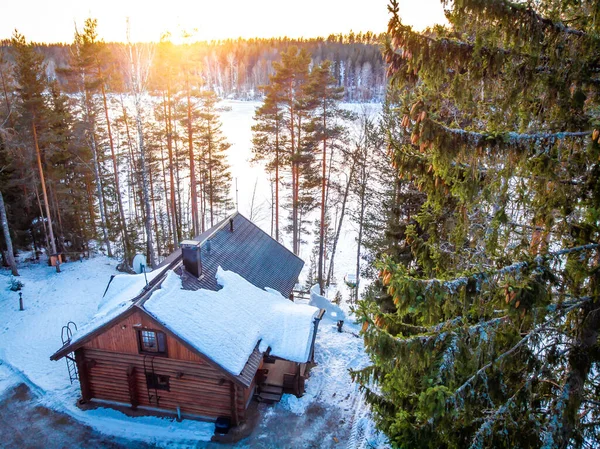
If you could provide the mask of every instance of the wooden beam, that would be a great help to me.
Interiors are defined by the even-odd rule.
[[[134,366],[129,366],[126,371],[128,388],[131,407],[134,410],[136,410],[139,403],[138,398],[137,390],[136,367]]]
[[[237,406],[237,396],[238,388],[235,382],[230,382],[231,386],[231,412],[232,426],[237,426],[239,423],[239,418]]]
[[[92,397],[92,393],[89,380],[89,376],[88,367],[85,359],[84,352],[82,348],[75,350],[75,358],[78,371],[78,375],[80,383],[82,399],[84,403],[89,401]]]

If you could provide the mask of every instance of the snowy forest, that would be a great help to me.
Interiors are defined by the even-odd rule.
[[[0,244],[3,265],[19,276],[16,253],[63,254],[74,260],[98,251],[118,259],[120,271],[131,272],[133,256],[144,253],[152,269],[186,240],[211,228],[238,207],[237,189],[227,157],[231,143],[221,124],[227,99],[257,102],[252,119],[249,167],[259,167],[268,190],[265,203],[255,202],[257,184],[239,186],[252,196],[249,219],[306,261],[302,282],[347,311],[368,362],[343,367],[384,442],[378,437],[355,447],[433,448],[592,448],[600,446],[600,1],[441,0],[448,23],[418,31],[403,22],[398,0],[390,0],[388,33],[335,34],[323,39],[244,39],[175,45],[166,37],[156,44],[105,43],[97,33],[97,20],[88,19],[69,45],[34,44],[17,32],[0,46]],[[339,263],[354,276],[345,299],[339,293]],[[352,253],[338,258],[350,228],[353,240]]]
[[[143,250],[152,266],[173,250],[182,239],[199,234],[233,210],[232,180],[225,156],[229,143],[221,131],[219,97],[264,98],[267,106],[273,95],[287,95],[273,90],[278,77],[294,78],[302,97],[287,91],[291,123],[297,110],[297,137],[288,148],[281,133],[282,157],[274,169],[292,160],[306,172],[293,179],[293,223],[305,222],[318,201],[309,199],[318,182],[314,157],[317,140],[339,139],[341,130],[326,122],[324,131],[318,126],[319,97],[327,102],[347,100],[376,101],[385,91],[385,74],[376,36],[370,33],[299,42],[284,40],[244,41],[176,46],[166,39],[157,44],[105,44],[96,34],[97,21],[89,19],[71,46],[40,46],[26,41],[18,32],[1,48],[0,73],[2,84],[3,193],[10,212],[15,247],[49,248],[52,254],[88,252],[90,241],[97,238],[108,255],[123,255],[126,270],[135,252]],[[271,112],[266,105],[257,113],[256,160],[268,159]],[[291,58],[302,58],[300,65],[294,60],[270,63],[287,47]],[[277,239],[279,228],[279,196],[273,217]],[[282,175],[274,179],[275,191],[288,179]],[[326,92],[318,92],[319,82],[327,83]],[[295,240],[299,240],[301,227],[296,224]],[[11,250],[1,253],[7,263]],[[302,108],[295,108],[293,102],[304,102]],[[320,133],[334,133],[323,138]]]

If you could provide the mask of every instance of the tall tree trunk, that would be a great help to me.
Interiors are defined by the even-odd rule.
[[[181,239],[180,228],[177,213],[175,191],[174,172],[173,149],[173,139],[171,119],[171,103],[170,92],[168,89],[167,94],[167,105],[165,108],[165,114],[167,137],[167,144],[169,163],[170,200],[172,217],[173,235],[172,234],[173,242],[173,248],[178,248],[178,243]]]
[[[94,225],[95,221],[95,215],[93,194],[91,178],[88,171],[84,176],[86,188],[88,212],[89,218],[89,222],[93,233],[91,234],[95,237]],[[37,194],[37,188],[36,190],[36,196]]]
[[[186,86],[187,106],[187,118],[188,140],[189,161],[190,177],[191,209],[192,207],[192,236],[199,234],[198,208],[197,191],[196,182],[195,163],[193,145],[192,119],[191,108],[191,101],[189,89],[189,85]]]
[[[178,238],[180,242],[183,238],[183,223],[182,206],[181,189],[178,187],[176,191],[177,195],[177,209],[176,209],[178,213],[177,217],[178,233]],[[180,163],[178,155],[177,140],[174,140],[175,156],[175,177],[177,182],[177,186],[181,186],[181,175],[179,163]]]
[[[279,242],[279,169],[280,165],[279,154],[280,150],[279,145],[279,120],[280,119],[276,118],[276,140],[275,149],[276,153],[275,160],[275,205],[274,203],[275,211],[275,240]],[[278,118],[278,111],[276,111],[276,115]],[[273,233],[271,231],[271,236]]]
[[[332,247],[326,284],[328,286],[330,285],[333,275],[334,262],[337,246],[341,232],[342,227],[345,214],[346,205],[349,192],[356,165],[356,160],[353,161],[344,192],[342,200],[340,215]]]
[[[58,229],[59,233],[58,240],[59,244],[58,246],[61,250],[64,250],[64,244],[63,246],[64,236],[64,230],[62,222],[62,218],[58,201],[55,191],[52,187],[52,183],[48,187],[50,199],[54,207],[55,212],[55,216],[58,222]]]
[[[35,122],[35,114],[32,122],[32,126],[35,149],[36,150],[37,162],[42,189],[44,202],[48,223],[48,237],[50,241],[50,247],[53,255],[57,253],[57,252],[53,229],[48,198],[42,164],[41,159],[41,151],[40,151]],[[60,266],[58,263],[56,266],[56,271],[60,273]]]
[[[129,209],[132,210],[135,217],[136,224],[140,222],[140,218],[138,213],[137,200],[137,193],[136,188],[138,181],[136,166],[136,158],[134,153],[133,142],[128,122],[127,110],[124,103],[122,94],[120,97],[126,134],[129,151],[130,165],[129,163],[130,173],[130,179],[129,183],[131,191],[129,198],[133,198],[133,207]]]
[[[109,257],[112,257],[112,251],[108,235],[105,205],[105,200],[103,192],[103,185],[100,173],[100,168],[98,158],[95,134],[93,128],[90,133],[90,139],[93,159],[94,173],[98,198],[99,207],[103,237],[103,241],[107,248],[107,253]]]
[[[208,164],[209,182],[208,187],[209,195],[210,217],[211,228],[214,226],[214,215],[213,206],[214,208],[213,199],[214,201],[213,194],[214,188],[213,184],[212,161],[212,141],[211,124],[207,122],[208,132]]]
[[[139,99],[136,99],[136,122],[139,141],[140,159],[140,166],[142,177],[142,189],[144,209],[144,218],[147,246],[147,255],[149,263],[152,268],[156,267],[152,231],[152,220],[150,204],[150,195],[148,169],[147,169],[141,115],[141,106],[139,103]]]
[[[10,267],[13,276],[19,276],[15,259],[11,236],[4,202],[2,193],[0,190],[0,223],[2,226],[3,233],[7,248],[6,259]]]
[[[8,90],[5,79],[4,70],[3,72],[2,67],[0,64],[0,79],[2,83],[3,93],[6,106],[7,113],[7,117],[11,128],[14,128],[14,122],[13,120],[10,101],[8,95]]]
[[[362,173],[360,191],[360,199],[359,222],[358,221],[359,226],[357,244],[356,271],[355,301],[358,301],[360,278],[360,261],[363,231],[364,216],[366,207],[365,205],[366,197],[366,184],[367,182],[364,163],[365,164],[368,162],[364,159],[362,169]]]
[[[119,226],[123,239],[124,244],[125,262],[127,266],[130,266],[133,257],[133,253],[129,239],[123,205],[119,177],[119,171],[115,151],[108,110],[105,88],[102,82],[101,87],[106,123],[110,146],[113,169],[116,194],[118,202],[119,220]]]
[[[50,248],[50,244],[49,233],[47,227],[47,222],[46,222],[43,209],[39,195],[39,192],[36,185],[35,193],[40,215],[44,230],[44,234],[46,243],[46,249],[49,250]]]
[[[323,271],[324,251],[325,229],[326,204],[325,199],[326,186],[327,152],[326,125],[326,108],[324,102],[323,109],[323,140],[322,163],[321,207],[320,227],[319,248],[318,273],[318,281],[321,295],[325,294],[324,293]]]
[[[167,180],[165,163],[164,150],[162,143],[160,146],[161,154],[161,163],[162,173],[163,187],[165,198],[166,213],[167,221],[168,234],[169,239],[165,238],[165,246],[170,254],[176,247],[173,243],[168,243],[167,240],[174,242],[175,231],[172,216],[172,212],[170,208],[169,194],[167,186]],[[163,233],[164,235],[164,227],[162,228]]]
[[[298,246],[298,183],[297,181],[298,163],[296,159],[295,124],[294,106],[291,103],[290,108],[290,130],[291,144],[292,166],[292,230],[293,240],[292,244],[293,248],[293,252],[297,255],[299,250]]]
[[[156,248],[160,257],[160,250],[161,246],[160,237],[158,230],[158,222],[156,213],[156,209],[154,189],[154,181],[153,183],[154,178],[151,166],[149,166],[149,172],[151,200],[152,212],[154,224],[154,228],[156,239]]]
[[[148,172],[148,168],[146,164],[146,150],[144,140],[142,118],[142,107],[141,103],[142,87],[143,80],[140,79],[139,68],[139,59],[137,62],[137,67],[134,61],[133,52],[133,46],[129,43],[129,53],[134,101],[136,113],[136,124],[138,136],[140,159],[140,167],[142,178],[142,189],[144,208],[144,219],[146,236],[147,260],[152,268],[156,267],[152,231],[152,220],[150,204],[150,190]]]

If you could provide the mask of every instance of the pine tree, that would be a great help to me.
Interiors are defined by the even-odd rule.
[[[321,65],[314,67],[310,73],[306,89],[306,93],[309,99],[309,107],[314,112],[309,130],[313,134],[312,138],[321,154],[321,196],[319,228],[318,280],[321,292],[323,295],[325,280],[324,270],[326,230],[325,226],[327,209],[326,196],[329,178],[327,174],[328,158],[332,158],[333,147],[345,132],[343,121],[351,119],[351,114],[339,107],[344,94],[344,89],[336,85],[336,81],[331,72],[331,61],[325,61]]]
[[[274,236],[275,240],[280,241],[279,231],[280,227],[279,213],[280,209],[280,197],[281,175],[283,168],[287,166],[289,157],[286,151],[286,136],[284,132],[283,113],[276,85],[270,84],[262,88],[265,93],[264,103],[255,112],[254,119],[256,123],[252,126],[253,136],[253,161],[266,161],[266,172],[274,174]]]
[[[305,50],[292,46],[285,52],[281,52],[281,61],[273,64],[275,73],[271,80],[281,105],[288,135],[288,150],[290,157],[289,161],[291,166],[291,221],[292,245],[294,254],[298,254],[300,249],[302,226],[302,210],[310,209],[314,205],[302,201],[301,194],[303,188],[310,190],[310,181],[306,182],[310,174],[303,171],[311,168],[311,154],[302,134],[309,120],[308,98],[306,97],[305,86],[308,80],[310,56]],[[309,201],[313,198],[309,192],[304,198]]]
[[[353,374],[373,408],[378,424],[395,447],[537,447],[546,448],[595,447],[598,443],[599,401],[598,354],[600,266],[598,211],[600,207],[598,92],[600,3],[547,1],[521,3],[499,0],[447,2],[449,25],[418,34],[400,22],[397,0],[391,0],[390,38],[385,52],[390,74],[400,91],[398,127],[387,134],[398,174],[425,195],[425,201],[400,236],[410,248],[411,255],[385,254],[376,265],[394,307],[367,296],[359,305],[366,347],[374,364]]]

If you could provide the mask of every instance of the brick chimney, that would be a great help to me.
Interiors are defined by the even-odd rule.
[[[183,264],[187,272],[198,279],[201,276],[202,272],[201,256],[200,249],[200,242],[193,240],[185,240],[180,243],[183,259]]]

